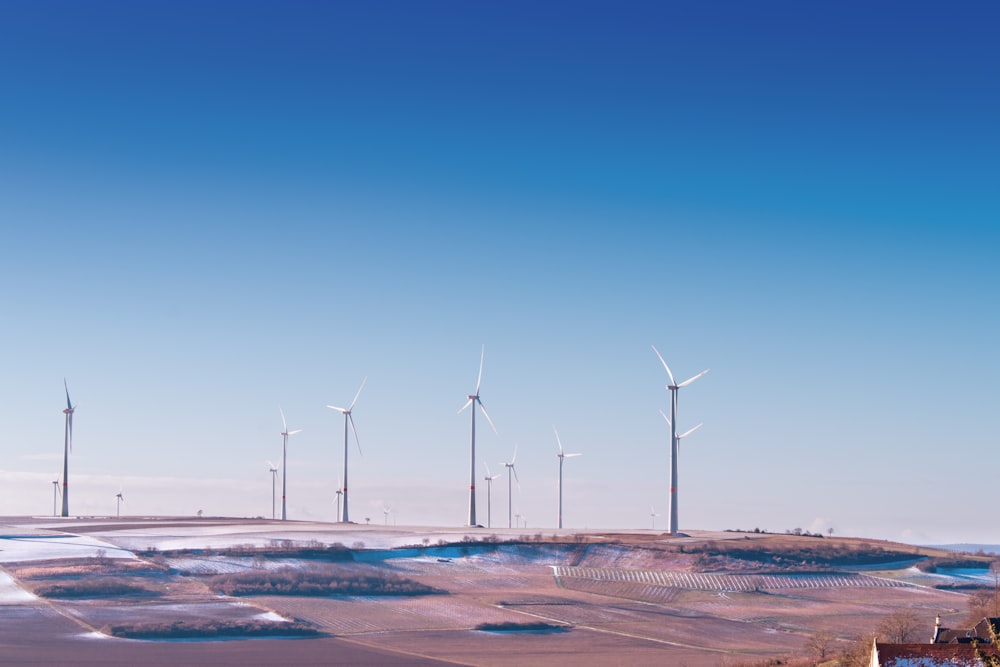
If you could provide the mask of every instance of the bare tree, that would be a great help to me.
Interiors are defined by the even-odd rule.
[[[806,642],[805,647],[817,660],[822,661],[831,655],[834,642],[836,642],[836,635],[828,631],[818,631],[809,638]]]
[[[885,641],[893,643],[908,643],[921,640],[920,633],[924,625],[911,609],[903,609],[893,613],[883,619],[876,631],[879,638]]]

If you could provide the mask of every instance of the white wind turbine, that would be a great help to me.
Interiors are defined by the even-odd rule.
[[[121,504],[124,500],[123,495],[121,487],[118,492],[115,496],[116,500],[116,518],[120,518],[120,508]]]
[[[57,479],[52,481],[53,487],[53,517],[57,516],[57,503],[59,492],[59,487],[60,481],[57,476]]]
[[[338,477],[338,485],[335,493],[337,497],[336,499],[337,507],[337,513],[336,515],[338,523],[341,519],[341,499],[343,492],[342,485],[342,481],[340,477]]]
[[[655,518],[661,515],[655,512],[655,510],[652,505],[651,507],[650,505],[650,515],[652,522],[652,529],[655,530]]]
[[[383,508],[384,518],[384,525],[388,525],[388,517],[391,511],[391,509],[388,505]]]
[[[65,417],[64,446],[64,460],[61,516],[65,517],[69,517],[68,492],[68,458],[69,454],[72,450],[72,431],[73,417],[76,407],[72,405],[68,391],[68,386],[64,377],[64,386],[66,394],[67,404],[67,408],[63,410]]]
[[[287,507],[286,503],[287,485],[287,441],[290,436],[301,432],[303,429],[297,429],[289,432],[283,411],[279,405],[279,412],[282,419],[283,429],[281,433],[282,437],[282,463],[281,467],[282,477],[282,520],[287,520]]]
[[[565,453],[561,444],[561,439],[554,425],[553,428],[557,441],[559,452],[557,456],[559,460],[559,484],[558,491],[559,495],[558,512],[558,528],[563,529],[563,463],[565,458],[570,458],[580,456],[580,453]]]
[[[353,419],[352,411],[365,385],[367,379],[365,376],[354,398],[347,409],[329,405],[326,407],[341,412],[344,416],[344,466],[342,483],[343,505],[342,509],[343,513],[341,520],[345,523],[349,523],[348,500],[348,423],[354,433],[356,442],[360,456],[361,452],[359,439]]]
[[[500,477],[501,473],[493,475],[490,470],[487,464],[484,461],[484,465],[487,473],[484,479],[487,483],[488,491],[488,527],[491,527],[491,497],[492,481]]]
[[[266,463],[271,474],[272,478],[272,520],[276,519],[276,480],[278,471],[278,467],[268,460]]]
[[[511,481],[512,475],[515,480],[517,480],[519,489],[519,480],[517,476],[515,465],[517,450],[517,445],[515,445],[514,452],[510,462],[501,463],[507,468],[508,474],[508,528],[512,528],[512,485]]]
[[[669,530],[672,535],[678,535],[678,508],[677,504],[678,486],[678,462],[679,438],[676,433],[677,415],[677,400],[678,390],[688,385],[709,372],[707,369],[680,383],[676,383],[673,375],[665,361],[655,346],[651,346],[653,350],[668,374],[671,383],[666,387],[671,393],[671,415],[669,419],[671,434],[671,450],[670,487]],[[692,431],[688,431],[685,435]]]
[[[480,364],[475,393],[467,396],[468,400],[458,411],[459,414],[471,405],[471,464],[470,487],[469,518],[469,526],[477,526],[476,515],[475,472],[475,444],[476,432],[475,423],[476,405],[477,403],[494,432],[498,434],[497,430],[486,410],[480,398],[479,393],[481,383],[485,346],[483,345]]]

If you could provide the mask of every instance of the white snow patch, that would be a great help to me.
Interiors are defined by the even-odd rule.
[[[272,611],[262,613],[254,616],[253,619],[256,620],[268,621],[277,622],[288,622],[288,619]]]
[[[49,536],[29,535],[24,536],[0,536],[0,562],[17,562],[39,560],[95,557],[102,554],[108,558],[120,558],[133,559],[137,557],[131,552],[95,538],[83,535],[55,535]]]
[[[17,605],[37,601],[37,597],[22,588],[5,572],[0,572],[0,605]]]

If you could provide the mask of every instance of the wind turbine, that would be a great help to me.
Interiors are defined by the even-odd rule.
[[[64,467],[63,474],[62,507],[61,516],[65,517],[69,517],[68,492],[68,458],[69,454],[72,450],[72,430],[73,416],[76,406],[72,405],[68,391],[68,386],[64,377],[64,386],[66,394],[67,404],[67,408],[63,410],[65,417],[64,444]]]
[[[336,516],[338,523],[341,519],[341,497],[343,493],[342,482],[338,476],[338,486],[335,492],[337,499],[336,498],[337,506],[337,514]]]
[[[677,504],[678,486],[678,462],[679,438],[676,434],[678,394],[678,390],[690,384],[707,373],[709,369],[704,370],[696,375],[680,383],[676,383],[673,375],[665,361],[655,346],[651,346],[667,373],[671,383],[665,387],[671,392],[671,415],[669,419],[671,434],[671,450],[670,485],[669,532],[673,535],[678,535],[678,508]]]
[[[580,456],[580,453],[572,453],[568,454],[564,452],[558,432],[554,426],[553,426],[559,450],[557,456],[559,460],[559,484],[558,523],[558,528],[563,529],[563,463],[565,458],[570,458]]]
[[[482,346],[481,358],[475,393],[467,396],[468,400],[458,411],[459,414],[472,405],[471,416],[471,463],[470,486],[469,519],[469,526],[478,526],[476,519],[475,468],[475,444],[476,430],[475,425],[476,403],[479,406],[494,432],[498,433],[480,398],[479,393],[481,383],[485,346]]]
[[[120,518],[120,505],[124,500],[123,495],[121,487],[119,491],[115,496],[116,498],[116,518]]]
[[[345,523],[349,523],[348,500],[348,423],[354,433],[356,442],[360,456],[361,452],[359,439],[353,419],[352,412],[353,408],[365,385],[367,379],[365,376],[354,398],[347,409],[329,405],[326,407],[341,412],[344,416],[344,457],[343,486],[342,490],[343,496],[343,514],[341,520]]]
[[[500,477],[501,473],[494,475],[492,475],[488,465],[484,462],[487,473],[484,479],[487,483],[488,491],[488,527],[491,527],[491,497],[492,481]]]
[[[268,460],[266,463],[267,464],[272,477],[272,520],[276,519],[276,481],[278,469],[273,463]]]
[[[389,506],[385,506],[383,510],[384,516],[384,524],[388,526],[388,518],[390,511],[391,513],[391,509]]]
[[[286,494],[287,488],[287,443],[289,436],[299,433],[303,429],[297,429],[289,432],[283,410],[279,407],[279,412],[282,419],[283,429],[281,433],[282,437],[282,453],[283,455],[281,468],[282,476],[282,520],[287,520]]]
[[[515,445],[514,453],[510,462],[508,463],[501,463],[507,468],[508,474],[508,528],[512,528],[512,490],[511,477],[517,480],[519,486],[519,479],[517,479],[517,475],[515,465],[517,450],[517,445]]]
[[[57,479],[52,481],[53,487],[53,517],[57,516],[57,501],[59,493],[59,485],[60,481],[57,477]]]
[[[652,520],[652,529],[655,530],[655,518],[661,515],[657,514],[652,506],[650,506],[650,516]]]

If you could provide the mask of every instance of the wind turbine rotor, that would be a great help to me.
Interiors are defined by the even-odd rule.
[[[351,411],[356,403],[362,391],[365,386],[367,379],[367,375],[363,380],[354,398],[350,404],[349,409],[348,407],[347,412]]]
[[[699,423],[699,424],[680,435],[677,436],[678,440],[683,438],[698,430],[704,423]]]
[[[701,377],[707,374],[711,369],[705,369],[705,370],[677,385],[677,388],[681,388],[686,386],[690,384]]]
[[[488,414],[483,403],[477,396],[474,400],[477,402],[483,414],[486,418],[491,427],[495,434],[499,435],[494,423]]]
[[[670,379],[670,384],[671,386],[675,385],[674,377],[669,367],[662,356],[655,346],[651,346],[654,352],[667,372]]]

